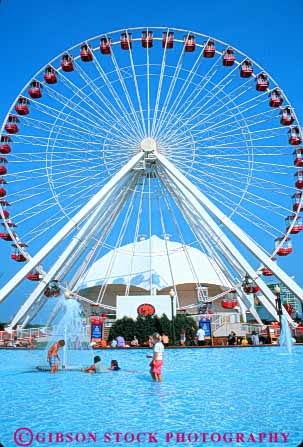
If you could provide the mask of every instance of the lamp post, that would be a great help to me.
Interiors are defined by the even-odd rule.
[[[280,328],[280,335],[282,331],[282,320],[281,318],[283,314],[283,312],[281,300],[281,295],[280,297],[281,290],[278,284],[274,288],[274,289],[276,296],[276,310],[279,318]]]
[[[171,300],[171,305],[172,323],[172,344],[174,347],[175,343],[175,330],[174,313],[174,299],[175,293],[174,289],[171,289],[169,292],[169,293]]]

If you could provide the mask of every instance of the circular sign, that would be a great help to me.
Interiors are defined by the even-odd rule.
[[[146,303],[145,303],[138,306],[137,311],[138,315],[143,316],[151,316],[155,314],[155,308],[152,304]]]

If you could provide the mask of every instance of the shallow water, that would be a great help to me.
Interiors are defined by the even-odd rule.
[[[30,351],[0,351],[1,411],[1,428],[0,441],[6,447],[16,446],[13,436],[18,427],[29,427],[33,433],[44,432],[82,433],[97,432],[97,441],[71,442],[44,442],[41,434],[39,443],[34,439],[31,445],[61,445],[90,447],[139,445],[176,446],[227,445],[297,446],[303,440],[303,425],[301,412],[303,407],[302,379],[303,375],[303,346],[295,346],[291,356],[278,347],[213,349],[191,349],[165,350],[164,383],[152,383],[149,374],[147,350],[112,350],[98,351],[103,363],[109,366],[110,359],[117,359],[122,369],[118,372],[102,373],[93,375],[75,371],[53,374],[33,371],[34,366],[45,364],[45,352],[36,350]],[[290,432],[287,444],[283,444],[280,434],[278,443],[271,443],[268,438],[263,443],[243,442],[209,442],[195,441],[194,436],[185,442],[176,443],[175,432],[233,433],[233,440],[236,432],[244,433],[246,441],[250,432],[255,433]],[[112,440],[108,443],[104,437],[105,432],[158,432],[157,443],[119,442],[111,435]],[[88,366],[91,362],[91,351],[73,351],[69,364]],[[173,438],[167,443],[167,432],[174,433]],[[23,441],[29,442],[30,438],[23,435]],[[138,372],[127,372],[123,370],[134,370]]]

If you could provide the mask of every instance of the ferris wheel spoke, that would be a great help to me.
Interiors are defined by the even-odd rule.
[[[134,259],[136,249],[136,245],[138,241],[139,234],[143,209],[143,201],[146,179],[146,177],[143,177],[142,184],[142,186],[139,199],[138,209],[135,228],[131,253],[131,258],[128,275],[126,282],[126,285],[125,296],[128,296],[131,284],[132,277],[133,273],[133,269]]]
[[[205,45],[201,47],[200,52],[187,76],[184,81],[175,98],[172,102],[171,106],[167,110],[166,114],[169,118],[167,119],[165,127],[172,123],[170,122],[172,121],[170,117],[173,116],[183,98],[185,94],[188,90],[194,77],[195,77],[198,71],[199,67],[199,65],[203,56],[203,53]],[[210,70],[217,64],[218,60],[217,57],[216,59]]]
[[[260,196],[251,192],[247,190],[244,197],[245,201],[264,209],[271,210],[272,213],[282,216],[285,216],[285,212],[290,213],[290,209],[289,209],[270,200],[265,198],[264,196]],[[243,189],[238,187],[234,184],[232,185],[233,191],[231,191],[229,182],[215,175],[206,173],[205,176],[214,178],[217,182],[212,183],[212,189],[221,190],[225,192],[228,191],[227,198],[230,194],[241,199],[242,195]],[[205,186],[205,182],[191,174],[187,173],[188,177],[194,178],[197,183],[203,183]],[[225,184],[229,187],[227,189],[217,185],[219,179],[221,184]],[[237,193],[233,190],[238,190],[239,192]],[[193,167],[192,170],[196,170]],[[266,204],[266,206],[261,204]],[[179,164],[182,166],[182,163]],[[253,199],[248,198],[252,197]],[[279,212],[276,210],[280,210]]]
[[[165,98],[161,110],[156,126],[155,125],[154,135],[155,139],[158,136],[159,130],[162,126],[165,119],[168,106],[173,92],[181,70],[183,62],[184,54],[184,46],[183,46],[174,72]]]
[[[236,121],[234,119],[239,117],[239,120],[252,125],[260,124],[263,122],[272,121],[277,119],[279,115],[280,110],[272,109],[265,111],[259,112],[255,114],[251,115],[247,115],[248,110],[256,106],[246,107],[245,113],[247,113],[243,117],[243,111],[239,111],[227,117],[220,121],[213,123],[201,131],[195,133],[195,135],[200,135],[201,133],[205,133],[209,132],[213,129],[219,129],[225,126],[233,125],[233,123],[229,123],[230,120]],[[260,121],[255,121],[260,117],[264,119]],[[216,117],[218,118],[221,116],[219,115]],[[204,124],[208,122],[206,120]],[[262,101],[265,102],[266,100]]]
[[[129,116],[129,113],[120,98],[114,87],[110,81],[104,70],[101,65],[97,57],[93,57],[93,64],[94,62],[96,68],[115,101],[119,108],[123,116],[131,126],[133,134],[135,135],[139,132],[140,134],[141,130],[141,129],[137,127],[137,123],[136,121],[132,122]]]
[[[249,222],[258,228],[266,232],[274,238],[281,234],[281,231],[272,225],[267,222],[266,220],[262,219],[257,215],[241,205],[239,202],[232,200],[230,195],[230,190],[228,196],[223,192],[225,192],[224,188],[216,188],[216,193],[214,196],[214,190],[206,181],[200,180],[198,183],[202,184],[205,189],[209,191],[209,194],[215,202],[222,206],[222,199],[224,199],[224,207],[225,207],[234,214],[235,213],[245,220]],[[231,194],[233,196],[236,194]]]
[[[267,179],[259,178],[252,177],[248,175],[244,176],[242,175],[243,179],[237,179],[235,178],[231,180],[226,176],[224,177],[226,180],[222,181],[230,186],[229,187],[234,186],[234,183],[238,184],[243,185],[244,189],[247,186],[248,182],[251,187],[262,190],[265,193],[272,193],[274,187],[276,193],[289,197],[289,192],[285,192],[285,189],[291,189],[291,187],[288,187],[283,184],[280,184],[275,182],[271,182]],[[217,175],[210,170],[206,176],[212,177],[215,181],[215,183],[221,181],[222,176],[218,174]],[[220,169],[220,172],[224,173],[224,170],[227,173],[231,171],[226,166],[226,169]],[[237,173],[237,176],[241,177],[241,173]],[[199,180],[201,178],[195,177]]]
[[[64,75],[63,75],[61,71],[60,77],[63,81],[66,86],[82,101],[86,103],[93,111],[95,115],[98,115],[102,123],[106,117],[108,124],[119,115],[113,111],[113,106],[103,102],[101,95],[98,96],[98,98],[105,107],[105,109],[101,107],[99,101],[98,103],[93,100],[84,92]]]
[[[79,290],[84,282],[85,283],[87,272],[90,264],[94,262],[104,245],[104,241],[105,241],[116,222],[121,207],[127,196],[127,191],[120,191],[117,198],[117,207],[115,202],[110,209],[109,209],[105,219],[102,226],[99,236],[94,238],[96,241],[94,245],[88,254],[85,258],[78,270],[74,275],[71,281],[71,286],[72,290]]]
[[[178,219],[174,211],[174,210],[169,201],[166,193],[167,187],[163,182],[161,175],[160,176],[157,168],[156,170],[157,178],[158,180],[157,184],[160,191],[161,197],[164,202],[174,226],[177,233],[181,242],[183,250],[187,259],[188,263],[196,283],[196,287],[201,287],[197,272],[194,266],[194,264],[190,256],[186,242],[182,232],[181,227],[178,221]]]
[[[134,120],[136,124],[137,131],[141,138],[144,138],[144,116],[143,119],[143,123],[140,124],[135,108],[127,87],[119,65],[117,62],[114,52],[112,47],[111,52],[111,57],[112,61],[117,73],[119,81],[125,96]],[[129,43],[129,38],[128,40],[128,45]],[[137,95],[139,94],[136,91]],[[142,113],[141,116],[142,118]]]
[[[88,134],[101,135],[104,133],[104,126],[98,125],[96,119],[93,121],[88,121],[88,118],[79,113],[81,120],[75,112],[75,109],[70,109],[73,111],[73,115],[69,114],[70,115],[63,114],[62,110],[49,106],[45,104],[42,104],[35,100],[34,104],[34,108],[41,113],[56,119],[56,127],[61,127],[61,122],[63,122],[72,125],[76,129],[80,129],[80,132]],[[126,133],[128,134],[128,129],[117,128],[116,124],[111,123],[111,126],[106,129],[106,133],[108,133],[108,129],[110,129],[110,134],[115,135],[119,135],[124,138]]]
[[[129,48],[128,52],[133,76],[133,80],[135,87],[136,94],[139,107],[140,115],[141,115],[142,127],[145,136],[146,135],[147,135],[146,127],[143,110],[139,87],[133,57],[132,51],[132,47],[129,42],[129,35],[127,32],[127,37]]]
[[[115,119],[119,116],[119,112],[120,106],[119,108],[119,103],[116,102],[117,106],[118,104],[118,109],[115,108],[111,102],[100,90],[82,68],[78,63],[76,63],[77,71],[78,71],[80,76],[91,90],[97,97],[105,107],[109,110],[111,119]],[[131,120],[130,121],[127,113],[125,117],[129,125],[133,135],[136,135],[136,129]],[[112,90],[110,90],[111,92],[112,94]],[[94,57],[93,60],[95,59]]]
[[[209,84],[216,73],[216,67],[220,60],[220,57],[217,57],[207,73],[206,73],[188,96],[182,103],[180,108],[176,111],[184,118],[188,113],[192,114],[191,108],[194,106],[194,101],[196,101],[199,96],[205,89],[208,84]],[[220,81],[218,85],[225,81],[231,82],[228,78],[232,76],[234,72],[238,67],[237,66],[232,70]],[[169,118],[165,127],[166,129],[172,123],[172,119]],[[176,118],[178,119],[173,123],[177,126],[180,121],[180,118]],[[184,95],[183,94],[175,108],[177,108]],[[224,87],[228,86],[226,83]],[[172,106],[171,110],[174,108]]]
[[[182,123],[180,127],[181,128],[188,125],[199,115],[204,113],[202,111],[207,110],[206,117],[199,121],[193,124],[190,128],[194,129],[202,125],[206,121],[214,116],[218,119],[218,112],[223,109],[223,114],[225,114],[227,106],[237,100],[251,90],[251,81],[249,80],[240,86],[236,86],[232,92],[228,92],[228,100],[222,101],[219,97],[219,99],[209,106],[208,104],[212,101],[218,97],[218,94],[224,92],[224,88],[227,86],[221,86],[221,88],[217,89],[215,93],[211,91],[207,93],[211,97],[204,103],[205,97],[201,98],[195,106],[195,111],[186,119]],[[253,99],[249,99],[244,101],[241,105],[243,106],[250,102]],[[254,99],[260,100],[261,95],[257,95]],[[228,109],[229,113],[233,110],[233,107]],[[241,107],[237,105],[236,108],[238,109]],[[214,107],[216,110],[211,111]],[[233,82],[230,79],[229,82]]]
[[[201,139],[196,137],[198,136],[200,137],[206,134],[207,135],[214,127],[213,125],[202,130],[194,133],[196,143],[197,142],[206,141],[231,134],[232,134],[233,138],[243,134],[237,134],[236,132],[240,130],[246,129],[249,124],[248,119],[241,119],[236,123],[226,124],[219,127],[215,126],[215,130],[217,130],[222,127],[226,130],[223,132],[211,133],[211,136]],[[254,116],[254,121],[252,126],[256,126],[260,124],[264,124],[273,121],[276,116],[267,117],[266,112],[258,114],[258,116]],[[277,130],[285,132],[285,128],[281,126],[273,128],[267,128],[256,130],[249,130],[249,134],[252,135],[256,132],[267,132]],[[172,140],[172,142],[180,144],[185,140]],[[266,116],[262,119],[258,120],[256,119],[263,116],[264,114]],[[187,135],[187,139],[189,138]],[[228,127],[228,129],[225,128]]]
[[[88,124],[93,126],[96,125],[96,128],[104,129],[104,125],[105,123],[108,127],[112,127],[114,131],[120,135],[125,136],[125,131],[130,137],[129,128],[123,129],[122,125],[118,127],[114,124],[112,119],[107,117],[106,113],[99,115],[96,111],[93,106],[90,106],[86,101],[82,101],[91,108],[90,109],[81,106],[82,102],[78,103],[73,101],[72,98],[68,98],[54,89],[47,85],[47,90],[48,96],[58,102],[64,105],[64,110],[66,109],[75,116],[79,116],[87,122]],[[60,112],[63,113],[63,111]]]
[[[137,181],[139,177],[139,174],[135,175],[136,181],[133,185],[133,190],[130,197],[129,203],[126,202],[126,213],[117,238],[114,250],[113,250],[110,261],[108,265],[107,270],[105,274],[106,281],[102,285],[98,294],[96,301],[98,304],[102,303],[108,285],[108,281],[111,275],[112,269],[117,256],[117,250],[121,245],[129,224],[131,217],[133,209],[133,204],[134,198],[138,190],[137,191],[138,186]]]
[[[161,67],[160,71],[159,80],[157,88],[157,92],[154,110],[152,122],[151,132],[151,136],[155,134],[155,127],[156,125],[159,108],[159,106],[162,90],[164,77],[166,64],[167,50],[167,38],[166,40],[161,63]],[[166,30],[168,36],[169,30],[169,29]]]
[[[91,132],[83,130],[75,129],[65,126],[61,124],[56,124],[56,128],[52,122],[43,121],[33,118],[26,118],[23,123],[25,126],[38,129],[43,131],[52,133],[54,129],[61,134],[65,136],[68,136],[74,139],[76,137],[80,141],[88,142],[87,137],[101,138],[100,139],[104,138],[110,141],[119,141],[119,142],[129,144],[129,141],[121,137],[117,140],[117,139],[112,140],[106,136],[105,132],[103,135],[95,131]],[[85,139],[83,140],[79,139],[82,135]]]
[[[68,212],[72,212],[74,213],[80,209],[83,205],[83,203],[79,203],[79,196],[75,193],[68,198],[68,204],[65,208],[63,215],[61,213],[57,218],[57,222],[61,222],[62,219],[66,219],[68,217]],[[46,211],[50,211],[51,209],[59,207],[62,211],[62,207],[58,201],[57,201],[53,201],[49,206],[47,203],[47,206],[41,210],[38,210],[34,213],[25,216],[18,224],[23,224],[30,219],[31,221],[33,217],[36,217]],[[87,197],[91,197],[90,196],[89,192],[95,189],[95,184],[86,189]],[[42,227],[47,226],[48,221],[50,217],[48,216],[43,222],[39,224],[39,228],[41,225]],[[26,238],[31,234],[32,230],[31,230],[26,234]],[[58,196],[56,193],[55,198],[58,200]],[[54,225],[57,223],[54,219]]]
[[[44,147],[48,148],[50,145],[52,149],[70,149],[70,151],[76,150],[80,152],[81,151],[85,153],[85,147],[83,144],[93,148],[100,147],[102,141],[80,140],[75,138],[67,139],[55,137],[45,136],[45,137],[33,135],[19,134],[14,142],[14,143],[19,144],[28,144],[34,146]],[[121,150],[121,146],[125,148],[134,148],[134,145],[129,142],[122,142],[118,140],[112,140],[109,138],[105,138],[103,142],[102,146],[107,147],[119,147]],[[66,143],[68,145],[61,146],[60,144]],[[76,146],[76,144],[81,144],[81,146]],[[35,153],[32,154],[35,155]]]
[[[235,110],[237,110],[240,114],[261,105],[261,104],[266,102],[266,97],[264,100],[265,93],[257,95],[252,98],[245,99],[241,104],[234,105],[228,109],[229,114]],[[214,110],[210,113],[207,114],[207,118],[205,118],[199,122],[199,125],[202,125],[206,120],[211,118],[215,116],[217,119],[225,115],[226,106],[233,103],[250,90],[250,88],[241,92],[238,95],[234,97],[229,94],[229,100],[223,103],[219,102],[219,107]],[[213,107],[217,107],[218,103],[216,103],[209,109],[210,111]],[[248,106],[251,102],[252,104],[249,108]],[[195,126],[197,127],[198,122]],[[204,109],[204,104],[203,107]]]

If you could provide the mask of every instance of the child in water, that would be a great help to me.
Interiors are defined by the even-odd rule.
[[[48,351],[47,358],[47,362],[48,360],[51,369],[51,373],[55,373],[58,371],[59,367],[59,361],[60,359],[58,354],[58,350],[65,345],[65,341],[63,340],[59,340],[59,341],[53,344]]]
[[[111,363],[109,370],[115,371],[119,371],[121,369],[118,364],[118,361],[116,360],[112,360]]]
[[[83,372],[92,373],[96,373],[101,371],[105,369],[102,365],[100,356],[95,356],[94,358],[94,362],[91,366],[87,368],[83,368],[82,370]]]

